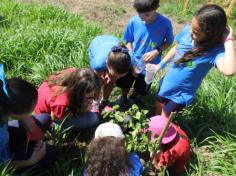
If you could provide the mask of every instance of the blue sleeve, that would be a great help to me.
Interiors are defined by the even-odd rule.
[[[223,58],[225,55],[224,47],[223,47],[221,48],[217,51],[217,52],[215,56],[214,61],[212,64],[214,64],[216,66],[217,61],[219,58]]]
[[[181,40],[182,36],[189,32],[190,28],[190,26],[188,25],[184,27],[181,32],[177,34],[175,38],[178,43],[180,43],[180,38]]]
[[[6,87],[5,76],[4,69],[4,65],[2,64],[0,64],[0,79],[2,82],[2,87],[6,95],[8,96],[8,92]]]
[[[131,19],[128,24],[124,32],[123,39],[126,43],[129,42],[131,42],[131,44],[134,40],[134,35],[133,37],[134,31],[132,23],[132,19]]]
[[[107,69],[106,66],[106,60],[108,59],[108,55],[112,47],[119,44],[120,42],[121,41],[117,38],[113,36],[109,35],[100,35],[102,36],[97,36],[97,37],[93,39],[89,46],[88,51],[90,62],[90,67],[95,70],[98,71],[103,71]]]
[[[139,156],[135,153],[130,153],[129,156],[129,160],[132,167],[132,168],[129,169],[129,172],[130,176],[140,176],[143,171],[143,166],[141,162],[140,163],[140,159]]]
[[[169,46],[170,45],[173,43],[174,39],[174,37],[172,25],[170,21],[169,22],[166,35],[166,42]]]
[[[4,162],[10,159],[10,155],[8,143],[9,142],[8,140],[9,136],[8,138],[8,133],[7,124],[2,124],[4,125],[0,126],[0,163]]]

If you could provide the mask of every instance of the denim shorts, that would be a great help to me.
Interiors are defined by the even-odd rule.
[[[185,104],[178,104],[169,99],[162,97],[158,95],[157,96],[157,101],[163,104],[164,106],[163,105],[163,110],[166,114],[170,115],[172,111],[173,112],[177,112],[181,110],[185,107]]]

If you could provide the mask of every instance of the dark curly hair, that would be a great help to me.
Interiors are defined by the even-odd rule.
[[[63,87],[54,94],[59,95],[64,92],[67,92],[69,101],[68,109],[73,115],[81,112],[81,110],[85,95],[93,91],[98,92],[100,89],[100,83],[99,78],[95,72],[92,69],[88,68],[82,68],[77,70],[75,67],[73,71],[64,70],[56,72],[49,76],[49,78],[45,81],[47,81],[50,87],[57,86],[61,86]]]
[[[131,166],[128,159],[128,154],[125,148],[125,147],[123,139],[110,136],[106,137],[105,137],[94,139],[89,146],[87,153],[88,158],[87,159],[87,168],[88,176],[127,176],[129,175],[128,171]]]

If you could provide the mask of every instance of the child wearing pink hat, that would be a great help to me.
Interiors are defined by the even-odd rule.
[[[179,173],[182,172],[187,164],[190,157],[190,145],[189,140],[187,134],[176,125],[172,123],[171,123],[168,128],[162,140],[162,146],[160,152],[156,153],[156,155],[153,162],[157,163],[158,167],[157,171],[160,172],[166,165],[169,172]],[[151,139],[153,140],[155,137],[160,135],[162,130],[165,126],[168,120],[166,117],[162,116],[155,116],[150,119],[149,126],[148,130],[151,131]]]

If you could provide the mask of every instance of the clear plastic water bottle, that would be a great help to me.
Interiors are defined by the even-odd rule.
[[[135,73],[138,74],[142,73],[145,69],[146,65],[147,64],[143,61],[142,57],[136,64],[134,68]]]
[[[146,69],[145,80],[146,84],[148,84],[152,83],[155,78],[155,77],[157,70],[156,65],[152,64],[148,64],[146,65]]]

